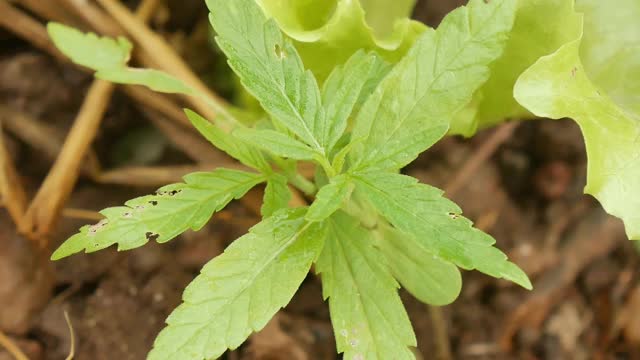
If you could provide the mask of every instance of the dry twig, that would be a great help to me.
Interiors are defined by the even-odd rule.
[[[27,201],[26,193],[15,168],[12,160],[4,145],[4,137],[2,129],[2,118],[0,118],[0,195],[2,195],[5,205],[8,210],[9,214],[17,225],[22,219],[26,209]]]
[[[16,360],[29,360],[28,358],[11,339],[7,336],[1,331],[0,332],[0,346],[4,347]]]

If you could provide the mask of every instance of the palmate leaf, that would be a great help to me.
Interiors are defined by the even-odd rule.
[[[531,284],[525,273],[514,264],[508,261],[506,255],[493,246],[495,240],[487,234],[472,227],[472,223],[460,215],[461,211],[457,205],[442,196],[443,191],[427,185],[418,183],[417,179],[407,176],[390,173],[361,173],[352,175],[356,182],[356,191],[369,200],[392,225],[411,236],[406,236],[405,241],[412,242],[411,247],[422,248],[424,252],[432,254],[445,261],[451,262],[467,270],[475,269],[488,275],[512,281],[530,290]]]
[[[278,123],[291,131],[314,150],[325,154],[328,142],[328,130],[324,124],[325,118],[321,102],[320,90],[312,73],[304,69],[303,64],[294,46],[284,37],[273,19],[267,19],[255,0],[207,0],[207,4],[211,12],[210,17],[211,23],[217,34],[216,39],[220,47],[227,56],[229,63],[248,91],[257,98],[262,106]]]
[[[424,24],[409,19],[416,0],[308,0],[304,1],[294,0],[257,0],[268,15],[274,17],[285,33],[292,38],[306,66],[311,69],[319,81],[323,82],[335,67],[345,63],[353,54],[362,49],[375,52],[387,61],[394,63],[402,58],[418,36],[428,28]]]
[[[227,349],[237,348],[252,332],[262,329],[276,312],[288,303],[307,274],[310,267],[322,250],[324,235],[322,223],[310,224],[304,220],[305,209],[287,209],[278,212],[252,228],[249,233],[234,241],[223,253],[206,264],[201,272],[186,289],[183,296],[183,304],[174,310],[167,320],[168,326],[160,333],[149,356],[148,360],[200,360],[217,358]]]
[[[185,182],[166,186],[158,190],[156,194],[141,197],[128,201],[124,206],[105,209],[101,211],[105,219],[94,225],[82,227],[79,233],[66,240],[53,254],[51,258],[56,260],[81,251],[94,252],[118,243],[118,250],[127,250],[139,247],[150,241],[166,242],[189,229],[198,230],[204,226],[215,212],[220,210],[232,200],[241,197],[251,188],[265,180],[264,175],[234,170],[218,169],[212,172],[191,173],[183,178]]]
[[[624,222],[629,238],[640,240],[640,172],[640,114],[633,111],[633,107],[621,107],[609,97],[604,89],[600,89],[591,82],[579,58],[581,37],[561,47],[555,54],[541,58],[519,78],[514,91],[516,99],[524,106],[538,116],[553,118],[571,117],[579,124],[586,142],[588,160],[586,193],[592,194],[600,201],[607,212],[621,218]],[[640,55],[623,52],[622,56],[631,55],[626,66],[635,70],[618,75],[622,77],[634,77],[637,84],[640,79]]]
[[[489,65],[501,55],[513,23],[517,0],[492,1],[472,0],[468,6],[456,9],[446,17],[436,31],[428,30],[418,39],[409,52],[391,71],[365,103],[358,115],[352,135],[353,139],[366,138],[363,142],[355,146],[351,156],[355,169],[396,170],[409,163],[446,133],[453,114],[468,103],[476,89],[484,83],[489,75]]]
[[[519,0],[514,25],[503,53],[500,58],[490,65],[491,75],[484,85],[477,91],[472,102],[461,112],[457,114],[452,123],[450,133],[471,136],[479,129],[494,125],[506,120],[511,119],[532,116],[529,112],[516,102],[513,96],[513,88],[518,77],[530,66],[541,57],[552,53],[566,43],[574,39],[582,29],[582,24],[580,15],[574,11],[574,0]]]
[[[324,248],[316,264],[316,270],[322,277],[323,296],[329,299],[329,307],[338,351],[344,354],[344,358],[352,360],[363,359],[371,360],[402,359],[416,359],[408,347],[417,345],[412,327],[397,291],[399,286],[391,275],[383,257],[375,247],[371,232],[361,227],[356,219],[340,211],[326,221],[328,229]]]

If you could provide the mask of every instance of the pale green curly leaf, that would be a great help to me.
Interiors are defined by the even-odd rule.
[[[490,65],[491,75],[484,85],[475,93],[473,101],[457,114],[452,123],[450,133],[471,136],[479,129],[497,124],[508,119],[517,119],[531,116],[529,112],[516,102],[513,96],[513,88],[518,77],[539,58],[552,53],[566,43],[576,38],[582,28],[581,16],[574,11],[574,0],[519,0],[513,27],[501,57]]]
[[[531,290],[531,284],[525,273],[514,264],[508,261],[506,255],[493,246],[495,240],[489,235],[472,227],[472,222],[461,216],[461,210],[456,204],[442,196],[442,191],[428,185],[418,183],[417,179],[407,176],[390,173],[363,173],[352,175],[356,181],[356,188],[360,195],[366,197],[389,222],[400,230],[410,235],[404,241],[413,242],[411,246],[422,247],[423,251],[434,255],[445,261],[451,262],[464,269],[475,269],[488,275],[509,280]]]
[[[407,52],[417,37],[428,28],[424,24],[409,19],[416,0],[402,0],[398,1],[384,0],[257,0],[267,14],[275,19],[286,34],[292,39],[306,66],[311,69],[320,82],[324,81],[336,66],[345,63],[357,50],[373,51],[388,61],[394,63],[400,60]]]
[[[538,116],[558,119],[571,116],[580,126],[586,142],[588,160],[586,193],[592,194],[601,202],[606,211],[620,218],[624,221],[629,239],[640,239],[640,168],[640,117],[636,114],[620,107],[602,90],[593,84],[586,73],[579,57],[581,37],[561,47],[555,54],[541,58],[519,78],[514,91],[516,99],[524,106]],[[635,71],[624,75],[640,74],[640,58],[635,56]]]
[[[467,7],[457,8],[446,17],[436,31],[430,30],[423,34],[405,57],[394,67],[364,104],[358,115],[352,137],[356,139],[366,138],[362,143],[354,147],[350,155],[356,169],[394,170],[403,167],[438,140],[447,132],[452,116],[470,101],[473,94],[489,77],[489,65],[500,56],[512,26],[516,7],[516,0],[492,1],[472,0]]]
[[[167,319],[167,327],[159,334],[149,355],[148,360],[201,360],[217,358],[228,349],[234,349],[241,345],[251,333],[262,329],[278,310],[288,303],[306,276],[312,263],[321,252],[325,236],[322,224],[309,224],[304,219],[305,209],[287,209],[278,212],[252,228],[249,233],[236,240],[220,255],[205,265],[198,276],[187,287],[183,295],[183,303],[175,309]]]
[[[259,174],[227,169],[218,169],[212,172],[193,173],[185,176],[184,183],[168,185],[160,189],[153,195],[144,196],[128,201],[125,206],[109,208],[100,211],[106,218],[95,225],[81,227],[79,233],[66,240],[53,254],[51,258],[55,260],[83,251],[93,252],[118,244],[118,250],[128,250],[139,247],[152,240],[163,244],[189,229],[198,230],[206,224],[214,213],[222,209],[232,200],[242,196],[253,187],[265,179]]]
[[[361,227],[356,219],[339,211],[325,222],[328,229],[324,248],[316,264],[316,270],[321,276],[324,297],[329,299],[329,309],[338,351],[344,354],[344,359],[354,360],[363,359],[371,360],[402,359],[412,360],[416,358],[408,347],[416,347],[416,340],[409,319],[398,294],[398,285],[391,275],[384,258],[375,247],[371,232]]]

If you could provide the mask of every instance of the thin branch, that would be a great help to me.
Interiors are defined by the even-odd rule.
[[[6,349],[16,360],[29,360],[28,358],[11,339],[7,336],[1,331],[0,332],[0,345]]]
[[[10,155],[6,149],[4,142],[4,135],[2,129],[2,118],[0,118],[0,192],[6,204],[7,209],[13,221],[17,224],[21,221],[25,212],[27,204],[27,196],[19,177]]]

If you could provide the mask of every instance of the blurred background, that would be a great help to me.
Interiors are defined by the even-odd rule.
[[[253,189],[245,199],[231,204],[198,233],[189,232],[165,245],[152,244],[121,254],[112,249],[89,255],[78,255],[53,263],[48,260],[51,250],[85,224],[100,221],[99,210],[151,192],[189,172],[230,165],[231,159],[216,151],[187,124],[181,111],[183,100],[132,87],[95,86],[91,75],[66,61],[47,39],[44,24],[51,19],[108,35],[121,33],[121,22],[91,1],[59,0],[0,0],[0,345],[0,360],[14,359],[16,346],[30,359],[66,359],[75,338],[75,359],[144,359],[169,312],[179,303],[182,291],[205,263],[258,221],[262,189]],[[443,189],[481,229],[495,236],[499,247],[533,279],[533,292],[474,272],[465,272],[462,294],[454,304],[440,308],[428,307],[401,291],[418,338],[418,359],[640,359],[640,280],[637,275],[638,251],[626,238],[620,221],[604,214],[596,200],[583,194],[586,162],[584,144],[578,127],[570,120],[511,122],[483,131],[471,139],[448,137],[424,154],[404,172]],[[318,278],[310,274],[288,307],[237,350],[225,354],[225,359],[336,359],[332,329]],[[213,46],[204,0],[159,0],[143,2],[149,26],[216,93],[236,103],[252,103],[238,88],[219,51]],[[447,12],[467,2],[460,0],[418,0],[413,17],[435,27]],[[162,49],[145,56],[166,56]],[[139,1],[124,1],[133,10]]]

